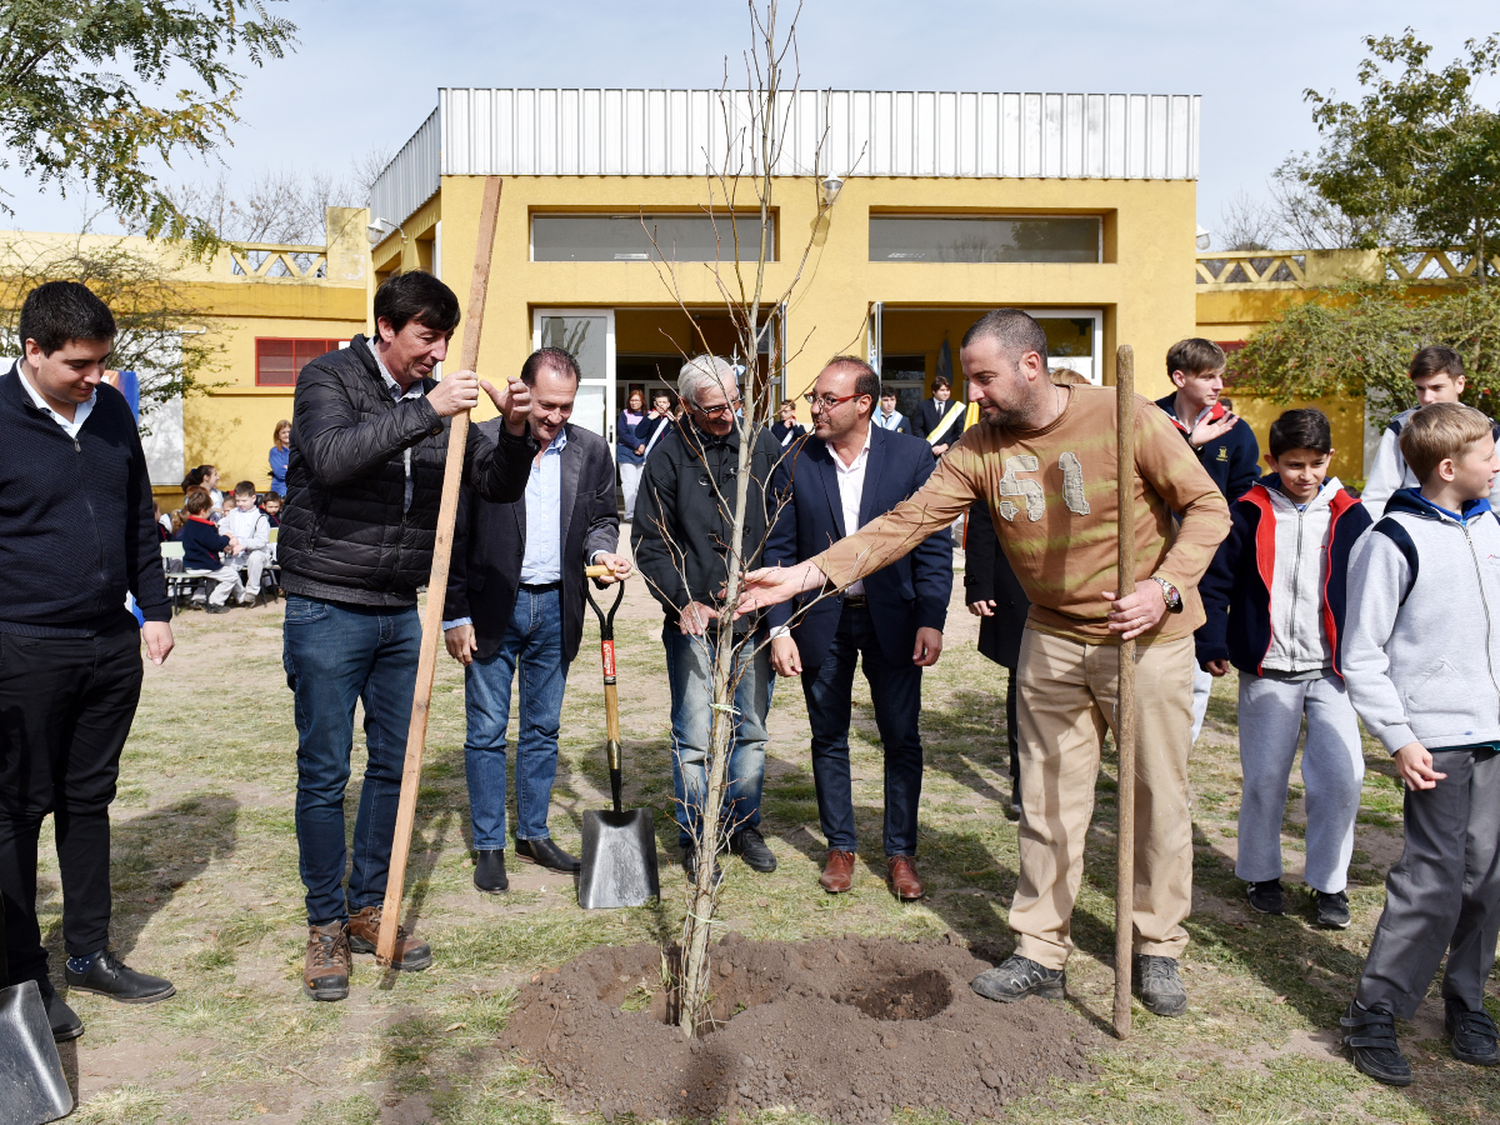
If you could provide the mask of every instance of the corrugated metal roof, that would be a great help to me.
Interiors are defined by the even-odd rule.
[[[371,188],[370,207],[372,220],[384,219],[397,223],[402,223],[438,191],[440,184],[441,133],[440,128],[441,111],[440,107],[433,111],[382,172]]]
[[[784,139],[772,166],[777,175],[1197,179],[1199,163],[1199,95],[1062,94],[807,90],[782,96],[776,108]],[[437,109],[377,181],[373,198],[413,200],[409,214],[436,190],[439,175],[698,176],[726,167],[749,172],[758,166],[753,96],[746,91],[635,89],[443,89]],[[435,152],[429,130],[441,131],[441,149]]]

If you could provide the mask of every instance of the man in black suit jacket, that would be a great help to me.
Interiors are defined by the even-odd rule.
[[[820,883],[832,894],[851,889],[856,844],[848,743],[854,665],[862,660],[885,753],[884,844],[891,890],[901,900],[919,899],[926,892],[914,866],[923,760],[919,731],[921,669],[938,661],[953,577],[951,537],[946,530],[919,544],[909,555],[834,596],[779,606],[770,611],[773,668],[781,675],[801,674],[812,731],[812,762],[821,822],[830,849]],[[811,395],[814,435],[779,465],[774,483],[777,515],[765,552],[766,565],[792,565],[811,557],[911,495],[931,476],[935,462],[925,441],[870,425],[880,379],[866,364],[852,357],[835,357],[820,374]]]
[[[618,540],[614,460],[603,437],[568,423],[581,375],[572,356],[558,348],[544,348],[527,359],[520,378],[531,390],[530,431],[540,444],[523,497],[509,504],[483,501],[466,486],[461,495],[444,615],[445,640],[449,654],[465,665],[467,729],[465,755],[478,890],[496,894],[509,888],[503,859],[506,836],[506,741],[512,680],[520,670],[520,730],[516,742],[517,856],[565,874],[577,872],[580,863],[551,840],[547,822],[567,668],[578,652],[582,632],[587,564],[605,564],[613,573],[599,581],[605,585],[628,577],[632,564],[615,553]]]
[[[932,456],[940,456],[960,437],[964,428],[964,410],[952,400],[951,383],[945,375],[935,376],[933,398],[922,403],[917,420],[919,434],[930,442]],[[960,407],[954,415],[955,407]]]

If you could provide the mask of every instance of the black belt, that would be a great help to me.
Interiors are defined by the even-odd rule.
[[[543,593],[559,589],[561,586],[561,580],[548,583],[538,584],[533,584],[521,583],[518,589],[530,593]]]
[[[857,609],[867,608],[868,602],[866,595],[862,594],[855,594],[843,596],[843,604],[844,608]]]

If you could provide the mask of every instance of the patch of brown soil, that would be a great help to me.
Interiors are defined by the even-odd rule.
[[[968,982],[990,964],[950,943],[853,938],[799,943],[755,943],[731,932],[714,948],[711,963],[716,1029],[692,1042],[664,1022],[668,1001],[661,983],[662,953],[655,946],[599,947],[524,987],[502,1043],[555,1079],[560,1099],[579,1111],[599,1110],[607,1120],[631,1112],[640,1120],[697,1118],[777,1106],[794,1107],[837,1122],[879,1122],[901,1107],[940,1107],[961,1120],[992,1116],[1016,1098],[1037,1092],[1054,1076],[1083,1080],[1093,1073],[1084,1051],[1105,1042],[1101,1035],[1067,1006],[1035,999],[1008,1006],[974,995]]]

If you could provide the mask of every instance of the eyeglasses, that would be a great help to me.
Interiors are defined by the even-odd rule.
[[[841,397],[828,394],[820,396],[813,393],[807,393],[802,397],[814,409],[820,408],[825,411],[830,411],[839,405],[850,400],[861,396],[857,393]]]
[[[737,397],[723,404],[705,407],[694,401],[691,408],[709,418],[716,418],[721,417],[735,409],[740,405],[741,400]]]

